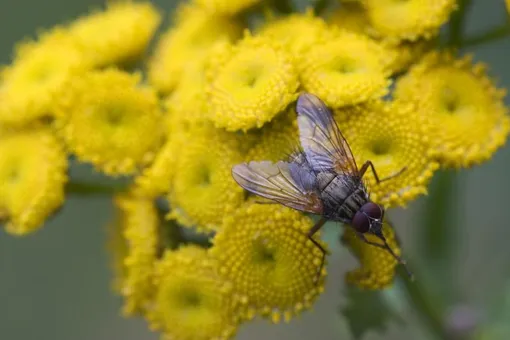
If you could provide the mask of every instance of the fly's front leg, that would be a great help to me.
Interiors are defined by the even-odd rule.
[[[381,244],[374,242],[368,240],[363,234],[356,231],[356,235],[365,243],[370,245],[375,246],[382,249],[387,250],[385,246]]]
[[[368,169],[370,167],[373,174],[377,183],[378,184],[396,177],[403,173],[407,168],[408,167],[403,167],[401,170],[394,174],[389,176],[382,179],[380,179],[372,162],[369,160],[364,163],[360,169],[359,173],[362,178]]]

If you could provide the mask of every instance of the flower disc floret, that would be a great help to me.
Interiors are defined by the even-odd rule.
[[[99,170],[112,175],[132,173],[152,160],[155,151],[162,141],[163,131],[160,121],[163,117],[159,107],[158,99],[156,93],[150,88],[139,84],[141,79],[140,74],[131,74],[115,69],[90,72],[69,82],[56,110],[57,122],[60,132],[68,147],[81,161],[90,162]]]
[[[360,267],[351,271],[346,274],[346,282],[360,288],[373,290],[386,288],[392,284],[395,274],[395,269],[398,264],[396,260],[388,251],[366,243],[360,239],[352,228],[345,228],[344,232],[341,239],[358,259],[360,263]],[[398,244],[395,236],[395,232],[388,223],[384,223],[383,228],[383,233],[390,248],[394,251],[397,256],[400,256],[401,250]],[[383,245],[382,241],[374,235],[368,234],[365,236],[368,241]]]
[[[152,199],[142,198],[126,194],[115,197],[115,204],[118,210],[118,223],[120,227],[122,240],[125,245],[125,253],[122,262],[122,270],[123,276],[119,283],[120,292],[124,298],[123,312],[127,315],[132,315],[143,311],[147,308],[154,290],[152,279],[154,264],[156,262],[159,243],[158,236],[160,225],[160,220],[154,203]]]
[[[297,97],[298,81],[298,75],[294,65],[293,57],[277,42],[263,36],[253,37],[248,34],[236,45],[227,45],[217,49],[212,57],[207,69],[207,91],[209,107],[207,114],[211,121],[218,127],[233,131],[238,130],[246,130],[256,127],[260,127],[286,108]]]
[[[378,184],[370,168],[365,173],[364,179],[368,186],[372,200],[387,207],[400,205],[404,206],[419,195],[427,193],[427,185],[434,172],[439,166],[430,150],[430,142],[421,122],[419,113],[413,111],[411,106],[398,103],[391,103],[378,101],[339,110],[335,113],[341,130],[350,145],[359,167],[365,162],[369,160],[373,163],[380,180],[391,176],[395,176]]]
[[[67,80],[74,75],[79,74],[90,68],[90,64],[87,63],[82,52],[76,43],[70,40],[65,30],[57,27],[51,31],[41,34],[37,41],[27,41],[17,45],[12,64],[1,69],[0,78],[0,122],[11,125],[24,125],[45,116],[51,116],[55,102]]]
[[[179,83],[183,75],[187,73],[188,65],[192,65],[196,62],[201,62],[209,50],[217,43],[222,41],[229,42],[234,41],[242,35],[242,26],[234,19],[212,14],[199,7],[186,4],[179,7],[174,17],[174,25],[167,32],[162,35],[157,44],[155,51],[148,64],[148,79],[161,93],[170,93]]]
[[[323,252],[308,238],[307,233],[313,225],[313,221],[294,210],[278,205],[257,204],[249,201],[232,215],[225,218],[224,224],[213,240],[213,246],[210,251],[213,256],[218,259],[221,273],[227,280],[233,283],[236,299],[243,304],[244,317],[251,318],[257,313],[271,317],[274,322],[278,322],[282,317],[287,320],[300,313],[303,309],[310,308],[314,301],[323,290],[326,271],[324,266],[318,277]],[[325,248],[324,244],[317,237],[316,240]]]
[[[469,56],[458,59],[447,53],[439,53],[433,52],[425,57],[420,63],[415,65],[406,75],[399,80],[396,87],[395,96],[399,100],[412,104],[417,113],[424,118],[428,128],[427,133],[438,158],[443,165],[450,167],[468,167],[482,162],[490,158],[506,141],[510,127],[510,121],[503,100],[505,94],[504,90],[496,88],[495,84],[487,77],[485,64],[473,64]]]
[[[192,125],[187,134],[176,138],[184,138],[185,142],[179,152],[172,181],[172,185],[168,197],[172,211],[170,216],[176,219],[185,226],[194,226],[203,231],[212,231],[217,229],[221,224],[224,217],[232,213],[243,201],[243,190],[234,180],[231,174],[231,168],[242,161],[238,137],[234,134],[213,127],[209,125]]]
[[[305,90],[319,96],[329,107],[339,107],[352,105],[383,96],[387,93],[390,84],[388,66],[392,61],[393,56],[387,53],[383,47],[378,43],[365,36],[351,32],[339,30],[334,37],[317,43],[314,48],[308,50],[300,56],[298,63],[301,83]]]
[[[238,326],[238,321],[235,305],[231,295],[232,291],[231,285],[223,280],[218,274],[216,262],[209,257],[207,251],[196,246],[184,246],[175,251],[166,251],[163,257],[156,265],[154,282],[156,287],[156,296],[152,307],[147,314],[153,328],[162,330],[167,339],[189,340],[228,339],[234,336]]]
[[[62,147],[49,130],[42,128],[32,128],[27,130],[2,133],[0,140],[0,219],[6,221],[5,228],[8,233],[16,235],[25,235],[42,227],[46,219],[60,207],[64,200],[64,186],[67,180],[67,159]]]
[[[104,66],[114,64],[125,64],[136,60],[143,54],[161,21],[161,16],[157,9],[149,2],[116,1],[109,2],[106,10],[96,12],[78,19],[69,26],[69,34],[71,38],[81,45],[86,56],[94,66]]]
[[[392,39],[396,42],[403,40],[415,40],[421,37],[429,39],[438,33],[439,29],[448,19],[451,13],[456,9],[457,1],[453,0],[409,0],[405,1],[383,0],[364,0],[364,2],[371,25],[381,36]]]

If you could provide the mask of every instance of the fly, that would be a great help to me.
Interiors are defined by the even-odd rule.
[[[296,108],[300,139],[301,150],[292,154],[288,160],[274,163],[269,161],[253,161],[235,165],[231,171],[236,182],[247,191],[300,211],[320,215],[320,220],[310,229],[307,236],[323,253],[319,274],[322,270],[326,253],[325,249],[312,237],[324,224],[327,220],[337,221],[351,226],[361,240],[366,243],[386,250],[401,264],[407,269],[405,263],[389,246],[382,232],[385,208],[371,201],[366,186],[362,179],[367,170],[371,170],[378,184],[401,174],[405,168],[392,176],[380,179],[372,162],[368,160],[359,169],[349,146],[325,104],[317,96],[305,92],[298,97]],[[383,244],[372,242],[365,237],[366,234],[373,234],[381,240]]]

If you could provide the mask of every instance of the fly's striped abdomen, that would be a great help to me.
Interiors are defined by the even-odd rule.
[[[337,210],[336,219],[339,220],[347,220],[351,221],[356,213],[364,204],[368,202],[368,199],[364,188],[360,188],[355,191],[348,197],[345,200],[342,204],[338,206]]]
[[[325,216],[329,219],[345,222],[348,221],[350,222],[362,205],[368,201],[366,191],[362,183],[351,176],[345,175],[337,175],[327,172],[323,173],[318,173],[317,178],[321,193],[321,198],[323,202],[324,212]]]

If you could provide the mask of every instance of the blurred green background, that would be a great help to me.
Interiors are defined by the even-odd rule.
[[[122,318],[119,314],[121,300],[112,294],[110,260],[106,247],[106,225],[112,216],[112,198],[103,196],[83,197],[69,196],[61,213],[37,233],[23,238],[15,238],[0,231],[0,339],[33,340],[131,339],[142,340],[157,339],[157,335],[149,332],[143,320]],[[503,300],[505,290],[510,291],[510,225],[509,221],[510,163],[510,148],[506,147],[496,153],[491,161],[473,169],[459,171],[458,185],[450,213],[457,221],[456,234],[449,239],[455,258],[454,265],[448,268],[452,282],[445,283],[440,277],[429,277],[423,281],[434,286],[454,284],[456,300],[477,310],[485,321],[493,320],[490,310],[494,304]],[[338,308],[345,305],[343,274],[356,265],[354,258],[336,243],[340,229],[337,225],[329,225],[324,236],[334,250],[328,265],[329,275],[326,291],[317,302],[313,312],[307,312],[289,324],[274,325],[259,320],[241,327],[237,339],[351,339],[345,319],[339,317]],[[67,2],[54,0],[0,0],[0,63],[8,64],[13,44],[27,36],[32,36],[37,29],[67,21],[87,12],[91,7],[103,5],[102,0],[76,0]],[[417,229],[423,214],[421,210],[428,197],[422,197],[405,210],[395,209],[390,213],[403,242],[404,256],[414,263],[423,263],[420,234]],[[468,50],[475,53],[475,59],[489,63],[491,75],[497,78],[500,86],[510,88],[510,36],[498,41]],[[418,320],[416,311],[401,302],[398,289],[394,289],[395,308],[403,308],[404,324],[390,323],[388,330],[382,333],[369,333],[364,339],[427,339],[431,338]],[[503,0],[475,0],[468,17],[466,36],[479,33],[504,22],[507,18]],[[88,166],[79,166],[72,169],[72,177],[90,180],[98,178]],[[175,1],[154,1],[159,7],[168,11],[175,6]],[[493,336],[489,338],[499,340],[501,336]],[[510,314],[505,319],[510,322]]]

